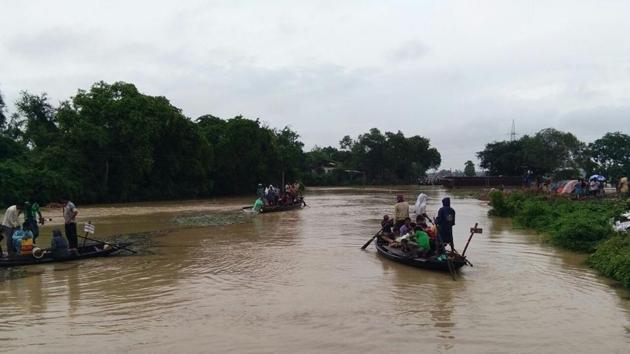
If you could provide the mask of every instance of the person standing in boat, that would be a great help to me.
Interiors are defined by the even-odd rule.
[[[76,222],[76,218],[78,214],[78,210],[73,202],[71,202],[68,197],[64,197],[61,201],[63,205],[63,215],[64,219],[66,236],[68,240],[70,249],[76,251],[78,248],[78,240]]]
[[[15,255],[15,251],[12,243],[12,238],[15,231],[19,230],[21,226],[19,219],[19,215],[23,210],[23,204],[17,204],[13,205],[6,209],[3,220],[2,225],[2,234],[6,240],[7,251],[9,256]],[[1,247],[0,250],[1,253]]]
[[[264,198],[265,194],[265,189],[262,184],[263,183],[258,183],[257,189],[256,192],[256,196],[259,198]]]
[[[394,207],[394,233],[399,234],[400,228],[404,223],[405,219],[409,218],[409,204],[404,201],[404,197],[398,194],[396,198],[397,202]]]
[[[453,234],[452,229],[455,224],[455,210],[451,207],[450,198],[447,197],[442,200],[443,207],[439,209],[437,217],[435,221],[438,227],[438,238],[442,244],[447,242],[450,246],[452,251],[455,251],[453,238]],[[441,244],[439,249],[443,248]]]
[[[39,235],[39,229],[38,222],[43,225],[44,221],[38,202],[24,202],[24,216],[25,220],[23,226],[23,228],[31,231],[33,235],[33,243],[35,243]]]

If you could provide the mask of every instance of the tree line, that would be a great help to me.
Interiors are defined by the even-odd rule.
[[[569,179],[598,174],[603,175],[612,181],[616,181],[619,177],[630,175],[630,136],[621,132],[610,132],[591,143],[585,143],[576,138],[573,134],[550,128],[542,130],[531,136],[526,135],[517,140],[494,142],[487,144],[484,150],[477,153],[481,167],[487,169],[489,175],[522,175],[529,171],[538,176],[550,176],[560,179]]]
[[[144,95],[132,83],[118,82],[111,84],[99,82],[54,106],[46,94],[36,95],[22,91],[11,114],[0,94],[0,203],[5,205],[26,200],[55,201],[65,194],[80,202],[118,202],[205,197],[215,195],[253,193],[258,183],[279,184],[301,179],[311,185],[323,183],[321,166],[334,160],[335,171],[357,170],[361,183],[410,182],[440,164],[440,154],[430,146],[429,140],[420,136],[406,137],[400,132],[383,134],[375,128],[355,139],[344,137],[339,148],[317,148],[305,153],[299,134],[290,128],[276,129],[254,120],[239,116],[225,120],[209,114],[192,120],[187,117],[165,97]]]

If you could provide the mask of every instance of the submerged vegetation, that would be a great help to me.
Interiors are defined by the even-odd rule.
[[[508,217],[512,217],[516,225],[533,229],[542,234],[552,244],[571,250],[589,253],[588,263],[602,273],[619,281],[626,287],[630,287],[630,236],[626,233],[617,233],[613,231],[611,221],[628,209],[628,204],[618,199],[602,199],[578,201],[526,192],[503,193],[499,191],[490,192],[490,201],[492,208],[489,215]]]

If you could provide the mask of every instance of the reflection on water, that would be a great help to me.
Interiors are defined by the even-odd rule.
[[[626,352],[630,341],[630,308],[626,291],[618,289],[583,266],[583,256],[552,249],[528,231],[514,229],[508,219],[488,218],[486,202],[462,198],[452,200],[457,213],[456,246],[462,248],[475,221],[485,230],[473,239],[468,254],[475,267],[465,267],[455,282],[446,274],[424,271],[397,264],[378,256],[372,246],[363,252],[358,249],[375,232],[382,214],[392,213],[394,195],[400,193],[413,202],[419,190],[399,187],[315,189],[306,197],[310,207],[299,211],[251,216],[240,212],[240,208],[251,203],[246,197],[175,203],[150,203],[82,208],[82,215],[96,223],[98,236],[144,233],[133,237],[141,254],[21,268],[0,272],[0,299],[3,311],[0,323],[0,351],[13,352],[288,352],[401,352],[620,352]],[[445,191],[428,187],[430,215],[436,214]]]

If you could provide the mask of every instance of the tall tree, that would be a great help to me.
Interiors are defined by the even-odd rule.
[[[465,162],[464,175],[468,177],[472,177],[476,176],[475,166],[473,162],[470,160],[469,160]]]
[[[630,136],[619,132],[605,134],[602,138],[596,140],[588,146],[588,153],[590,159],[594,164],[589,172],[597,172],[603,174],[612,179],[615,180],[622,176],[626,176],[630,175]]]

